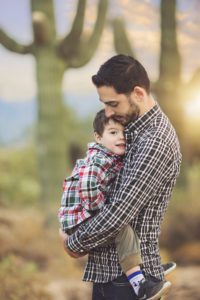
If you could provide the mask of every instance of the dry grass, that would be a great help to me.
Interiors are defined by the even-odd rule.
[[[80,288],[74,289],[72,285],[68,286],[67,281],[72,280],[77,287],[81,281],[82,270],[76,260],[71,259],[64,253],[63,248],[58,236],[58,225],[56,221],[50,226],[45,226],[46,222],[46,218],[40,212],[35,209],[13,210],[1,209],[0,214],[0,267],[0,282],[4,284],[0,284],[0,299],[13,300],[43,300],[50,299],[50,292],[52,295],[52,299],[59,299],[55,294],[56,289],[52,289],[52,286],[59,286],[59,282],[65,281],[66,286],[62,285],[63,291],[59,291],[66,295],[66,289],[68,296],[64,300],[72,299],[70,295],[74,294],[75,292],[80,293]]]
[[[45,283],[44,279],[35,272],[34,265],[25,263],[20,259],[13,255],[9,256],[0,263],[0,280],[1,284],[0,293],[0,299],[11,300],[51,300],[52,298],[50,294],[43,288],[43,284]]]

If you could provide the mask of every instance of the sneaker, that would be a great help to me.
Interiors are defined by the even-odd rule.
[[[165,295],[167,293],[171,286],[171,282],[167,281],[160,281],[155,278],[151,277],[149,277],[144,280],[140,282],[140,287],[138,293],[138,299],[141,300],[157,300],[161,298],[161,296]]]
[[[164,274],[165,276],[167,275],[175,269],[177,265],[176,264],[175,262],[169,262],[165,264],[162,264],[163,270],[164,270]],[[145,272],[144,271],[142,263],[141,266],[140,264],[141,270],[144,276],[145,276]]]
[[[168,262],[170,263],[162,264],[162,265],[164,272],[165,277],[167,275],[171,272],[176,268],[176,263],[174,262]]]

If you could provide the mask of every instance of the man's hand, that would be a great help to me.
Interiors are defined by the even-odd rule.
[[[73,252],[65,246],[66,242],[68,238],[67,232],[66,234],[60,227],[59,232],[59,234],[62,241],[64,245],[64,249],[65,251],[70,257],[77,258],[81,257],[86,255],[86,253],[77,253]]]

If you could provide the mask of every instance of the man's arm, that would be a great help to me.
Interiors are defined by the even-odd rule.
[[[65,243],[68,238],[67,232],[66,234],[60,227],[59,232],[59,234],[61,241],[62,242],[64,246],[64,250],[66,251],[68,255],[74,258],[79,258],[86,255],[86,253],[76,254],[78,253],[73,252],[69,249],[65,247]]]
[[[144,141],[139,145],[130,169],[128,171],[129,173],[122,183],[119,190],[115,192],[112,203],[104,206],[96,216],[87,222],[87,224],[82,224],[79,229],[66,241],[66,246],[74,252],[88,251],[93,248],[98,246],[117,234],[123,226],[131,222],[134,218],[141,210],[152,198],[152,196],[159,187],[159,184],[166,175],[170,168],[172,161],[171,149],[161,140],[154,137]]]

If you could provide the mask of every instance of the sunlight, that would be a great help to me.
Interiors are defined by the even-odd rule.
[[[185,113],[186,114],[188,118],[197,120],[198,118],[200,121],[200,92],[197,94],[196,94],[192,97],[186,102],[184,107]]]

